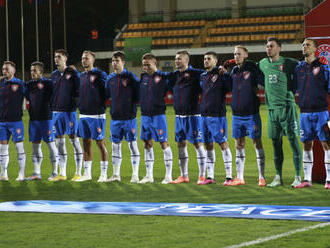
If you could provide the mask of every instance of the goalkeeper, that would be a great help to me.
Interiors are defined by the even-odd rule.
[[[294,187],[301,183],[300,172],[302,155],[301,157],[301,149],[298,143],[297,137],[299,134],[298,118],[294,95],[296,86],[293,83],[293,78],[294,70],[298,63],[296,60],[280,56],[281,44],[279,40],[273,37],[267,39],[266,51],[268,58],[265,58],[260,61],[259,66],[265,77],[265,90],[266,104],[268,111],[268,119],[267,123],[269,136],[272,140],[276,173],[274,180],[266,186],[273,187],[283,185],[282,176],[282,167],[284,159],[282,145],[282,136],[287,136],[293,152],[293,161],[295,168],[296,175],[294,181],[291,185]]]

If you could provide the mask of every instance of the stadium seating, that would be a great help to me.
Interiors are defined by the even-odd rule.
[[[167,22],[154,22],[129,24],[115,44],[118,50],[124,46],[124,39],[129,38],[152,37],[152,48],[182,47],[187,47],[208,46],[238,43],[260,43],[270,36],[275,36],[280,39],[293,42],[303,29],[304,15],[282,15],[280,16],[254,16],[242,18],[224,18],[213,20],[185,20],[182,19],[192,19],[187,17],[183,18],[179,21]]]

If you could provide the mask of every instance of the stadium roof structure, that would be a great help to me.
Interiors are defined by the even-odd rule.
[[[219,54],[225,54],[232,53],[232,52],[234,45],[230,46],[218,46],[214,47],[192,48],[183,48],[186,50],[192,55],[202,55],[208,51],[214,51],[218,53]],[[160,57],[164,57],[175,56],[175,55],[178,50],[182,50],[182,48],[171,48],[169,49],[155,49],[151,51],[155,56]],[[282,51],[285,52],[290,52],[301,51],[301,44],[283,43],[282,44]],[[265,45],[263,44],[258,44],[256,45],[246,45],[246,47],[249,51],[249,53],[260,53],[265,52]],[[96,52],[96,58],[99,59],[110,59],[112,55],[113,51],[98,51],[100,52]]]

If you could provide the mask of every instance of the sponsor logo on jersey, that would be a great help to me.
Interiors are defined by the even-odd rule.
[[[279,65],[278,68],[280,71],[283,71],[283,65]]]
[[[40,81],[37,85],[37,86],[39,90],[43,89],[44,86]]]
[[[67,73],[65,76],[66,80],[69,80],[71,78],[72,74],[71,73]]]
[[[16,131],[17,134],[21,134],[22,132],[23,131],[19,128],[17,128]]]
[[[316,56],[318,57],[325,56],[328,61],[328,66],[330,62],[330,45],[328,44],[323,44],[319,46],[318,47],[316,52]]]
[[[217,80],[218,78],[218,75],[214,74],[216,75],[213,75],[211,79],[214,84]]]
[[[128,81],[127,79],[122,79],[122,85],[125,87],[127,87]]]
[[[320,69],[320,67],[314,67],[312,72],[313,72],[314,77],[315,76],[319,73]]]
[[[132,128],[131,131],[132,134],[135,134],[136,133],[136,129],[134,128]]]
[[[250,72],[248,71],[244,71],[243,74],[244,79],[247,80],[250,76]]]
[[[17,91],[19,86],[16,84],[12,84],[11,87],[12,91],[16,92]]]
[[[155,76],[154,81],[157,85],[160,81],[161,79],[161,77],[160,76]]]
[[[96,81],[97,76],[95,75],[91,75],[90,78],[90,82],[93,83],[94,83],[95,79]]]
[[[160,134],[158,135],[163,135],[163,130],[161,129],[159,129],[158,133]]]

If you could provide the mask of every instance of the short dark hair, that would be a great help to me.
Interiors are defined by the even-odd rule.
[[[176,54],[187,55],[189,59],[190,57],[190,55],[187,50],[180,50],[176,52]]]
[[[317,48],[318,47],[318,43],[317,40],[316,40],[308,37],[304,39],[307,40],[312,41],[314,46]]]
[[[155,59],[156,61],[156,56],[154,54],[150,53],[147,53],[142,56],[142,60],[145,59]]]
[[[36,61],[32,63],[31,66],[35,66],[39,67],[39,68],[42,74],[44,71],[44,63],[37,61]]]
[[[125,61],[125,53],[122,51],[115,51],[112,56],[112,58],[119,58],[123,61]]]
[[[214,57],[214,58],[218,60],[218,56],[216,52],[212,51],[209,51],[205,53],[204,56],[206,55],[210,55]]]
[[[4,66],[6,64],[10,65],[16,69],[16,64],[14,62],[10,61],[4,61]]]
[[[85,50],[84,49],[83,54],[86,53],[90,54],[95,60],[96,55],[95,54],[95,53],[89,50]]]
[[[59,53],[63,55],[68,58],[69,54],[68,53],[65,49],[58,49],[54,51],[56,52],[54,53]]]
[[[268,37],[267,40],[267,42],[273,41],[276,42],[279,47],[281,47],[281,43],[280,40],[275,37]]]

